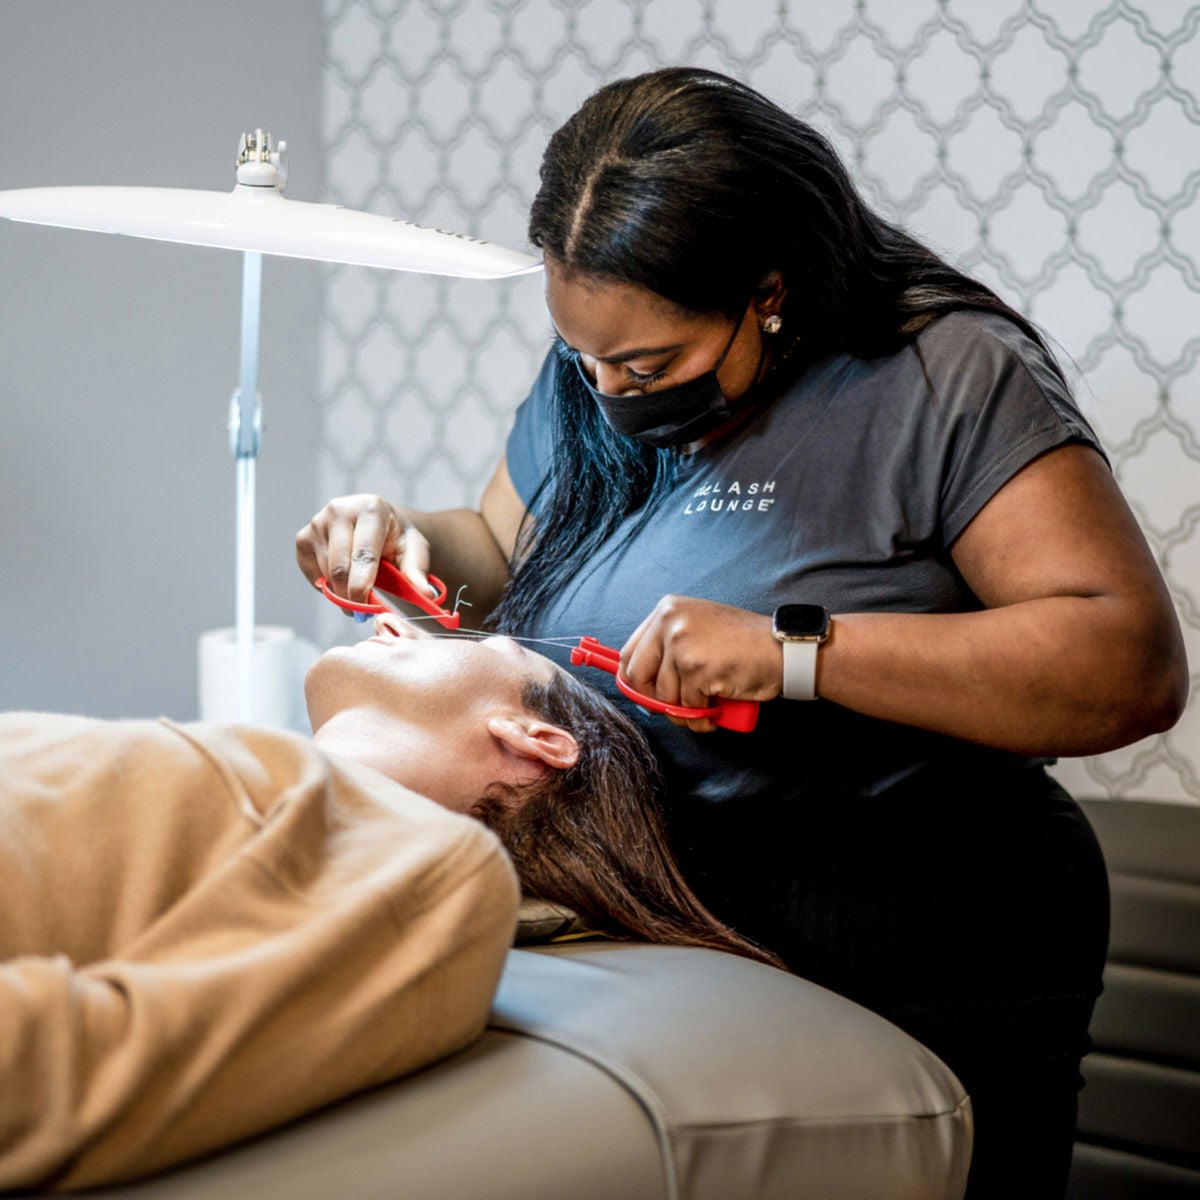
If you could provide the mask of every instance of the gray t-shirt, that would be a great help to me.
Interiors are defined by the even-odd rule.
[[[769,615],[782,602],[817,603],[838,611],[951,612],[981,607],[950,559],[952,544],[987,501],[1021,468],[1051,448],[1073,441],[1099,447],[1049,356],[1005,317],[963,311],[940,318],[895,355],[867,361],[840,354],[813,364],[770,405],[726,438],[682,459],[676,484],[637,530],[639,513],[625,521],[592,565],[542,616],[534,636],[593,635],[618,648],[666,592],[703,597]],[[763,792],[880,794],[899,781],[930,769],[965,783],[972,772],[1026,767],[1031,761],[857,714],[831,704],[779,701],[765,704],[755,733],[696,735],[644,713],[639,717],[678,788],[717,802]],[[551,354],[517,417],[507,447],[508,468],[519,495],[529,505],[549,463],[555,364]],[[609,686],[602,673],[584,669],[591,683]]]

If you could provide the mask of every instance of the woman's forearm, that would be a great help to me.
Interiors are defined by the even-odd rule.
[[[834,613],[829,638],[817,651],[816,695],[865,715],[938,732],[1020,754],[1074,756],[1108,751],[1170,727],[1181,714],[1188,690],[1187,665],[1179,625],[1164,589],[1150,577],[1117,593],[1045,595],[963,613]],[[670,703],[702,708],[714,696],[776,702],[783,681],[783,646],[772,637],[771,616],[701,599],[671,595],[663,597],[622,649],[622,671],[635,689]],[[807,702],[782,701],[801,719]],[[712,729],[709,721],[686,722],[697,731]]]
[[[462,599],[472,607],[463,610],[465,623],[478,628],[497,604],[508,578],[509,563],[526,516],[525,507],[513,485],[505,461],[502,457],[485,489],[478,510],[459,509],[428,513],[407,512],[409,518],[430,544],[431,570],[447,584],[450,596],[454,598],[463,587]]]
[[[447,607],[458,598],[464,624],[478,628],[497,603],[509,574],[507,558],[480,512],[466,508],[431,512],[400,510],[430,544],[430,570],[448,586]]]
[[[1109,597],[1055,596],[964,614],[851,614],[834,617],[830,638],[818,652],[817,689],[822,697],[864,714],[924,728],[1019,753],[1072,756],[1105,752],[1170,727],[1178,718],[1187,694],[1186,666],[1172,613],[1152,615],[1146,607]]]

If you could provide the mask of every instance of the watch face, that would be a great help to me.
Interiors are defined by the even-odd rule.
[[[774,627],[778,636],[787,639],[822,639],[828,636],[830,620],[828,610],[819,605],[797,604],[786,604],[776,609],[774,616]]]

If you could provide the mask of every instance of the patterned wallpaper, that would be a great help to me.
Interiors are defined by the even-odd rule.
[[[324,109],[325,199],[520,246],[547,135],[601,82],[660,65],[684,62],[713,67],[744,79],[830,135],[872,202],[1022,308],[1051,336],[1163,568],[1185,627],[1195,682],[1200,655],[1200,5],[1182,0],[865,0],[817,5],[796,0],[325,0]],[[325,495],[370,489],[425,508],[474,504],[498,457],[513,409],[530,383],[550,337],[538,278],[496,284],[442,280],[349,268],[329,268],[322,287],[320,487]],[[1200,802],[1200,697],[1174,731],[1113,754],[1060,764],[1058,775],[1079,795],[1116,794]],[[330,612],[323,633],[334,641],[346,631]]]

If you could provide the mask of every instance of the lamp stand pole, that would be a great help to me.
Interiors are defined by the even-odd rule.
[[[258,361],[261,295],[262,254],[245,251],[243,259],[240,385],[232,397],[229,422],[230,446],[236,463],[236,546],[235,591],[237,690],[237,712],[239,723],[252,723],[254,715],[255,546],[256,464],[261,442],[261,406],[258,391]]]

